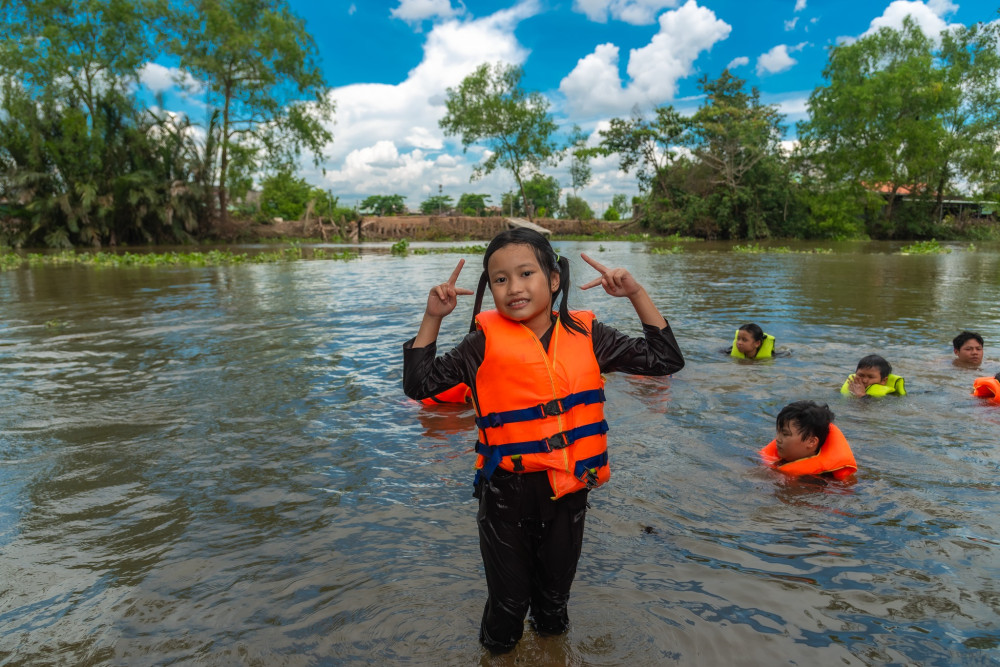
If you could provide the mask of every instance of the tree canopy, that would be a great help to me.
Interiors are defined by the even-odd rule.
[[[315,49],[300,20],[289,11],[286,0],[191,0],[170,5],[159,0],[0,0],[0,120],[0,195],[9,202],[0,229],[0,241],[18,245],[100,245],[133,242],[182,242],[210,232],[214,218],[227,213],[230,188],[247,189],[253,173],[264,167],[289,167],[301,149],[318,152],[331,138],[324,124],[333,108],[313,58]],[[172,57],[207,87],[209,107],[201,132],[192,119],[163,111],[163,99],[150,101],[141,87],[141,73],[148,64]]]
[[[497,62],[494,66],[486,62],[464,79],[457,89],[447,88],[446,113],[438,123],[447,136],[460,135],[464,150],[474,144],[480,143],[490,150],[489,156],[474,168],[473,181],[501,167],[509,171],[520,189],[524,210],[530,210],[528,199],[523,180],[529,170],[539,170],[557,156],[558,150],[552,138],[557,126],[549,113],[549,102],[538,92],[527,93],[521,86],[523,71],[520,67]]]

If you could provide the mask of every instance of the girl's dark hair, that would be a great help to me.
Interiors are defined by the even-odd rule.
[[[748,323],[739,327],[738,330],[750,333],[755,341],[760,342],[764,341],[765,335],[761,327],[754,323]]]
[[[531,247],[545,275],[546,280],[550,280],[553,273],[560,274],[560,286],[552,296],[554,301],[562,293],[558,310],[562,326],[569,332],[587,333],[582,323],[568,312],[567,297],[570,286],[570,267],[567,259],[556,255],[549,242],[541,233],[525,228],[514,228],[500,233],[494,237],[486,249],[483,259],[483,269],[477,289],[470,329],[470,333],[476,330],[476,317],[481,311],[485,290],[489,283],[488,268],[489,259],[496,251],[513,244],[526,245]]]

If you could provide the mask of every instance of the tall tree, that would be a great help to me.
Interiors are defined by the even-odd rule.
[[[317,49],[302,20],[291,11],[286,0],[187,0],[180,11],[178,22],[180,28],[170,46],[183,67],[205,84],[210,107],[219,111],[218,203],[220,219],[223,223],[227,220],[228,191],[240,177],[247,183],[246,171],[262,163],[279,169],[292,163],[303,149],[312,153],[314,161],[318,165],[325,145],[333,138],[326,125],[335,108],[317,61]]]
[[[893,221],[894,208],[900,190],[927,190],[927,185],[939,171],[940,147],[945,137],[940,115],[955,104],[955,90],[945,85],[944,71],[935,65],[932,42],[908,16],[900,30],[884,28],[853,43],[833,47],[823,76],[829,83],[814,90],[809,100],[810,119],[798,126],[802,153],[833,193],[851,193],[859,208],[878,204],[882,201],[873,191],[884,190],[888,198],[882,217],[867,230],[874,236],[891,236],[898,232]]]
[[[570,138],[570,144],[571,158],[569,170],[571,179],[571,186],[575,195],[583,188],[588,185],[592,177],[592,170],[588,161],[592,154],[586,150],[587,136],[578,125],[574,125]]]
[[[782,117],[774,107],[761,104],[759,91],[754,87],[747,91],[745,81],[724,70],[718,79],[711,80],[704,75],[698,84],[705,95],[705,102],[691,119],[690,142],[696,159],[710,170],[712,183],[718,189],[715,213],[727,236],[754,238],[769,235],[769,216],[768,189],[783,186],[779,169],[775,179],[764,165],[765,161],[780,162],[780,142],[784,129],[781,124]]]
[[[1000,24],[993,22],[957,27],[943,33],[938,60],[944,71],[944,86],[950,94],[945,98],[952,103],[944,109],[941,118],[944,128],[944,135],[941,146],[936,185],[938,212],[940,217],[944,194],[955,178],[960,178],[981,195],[1000,181]]]
[[[526,93],[521,86],[523,71],[519,66],[499,62],[493,65],[484,63],[463,80],[457,89],[449,88],[447,92],[446,113],[438,123],[447,136],[460,135],[464,149],[481,142],[491,151],[489,157],[474,169],[472,179],[478,179],[500,167],[508,170],[513,176],[520,190],[525,210],[530,210],[523,180],[529,169],[538,170],[557,156],[558,150],[552,139],[556,126],[549,113],[549,102],[538,92]]]

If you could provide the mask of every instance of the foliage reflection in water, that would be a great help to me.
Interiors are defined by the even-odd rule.
[[[642,243],[558,242],[559,252],[576,259],[582,250],[639,275],[677,332],[689,365],[672,379],[608,377],[613,477],[592,499],[584,550],[570,606],[572,628],[563,638],[526,637],[513,654],[495,660],[483,654],[475,641],[484,595],[471,492],[471,411],[461,407],[423,408],[401,396],[401,343],[416,331],[427,289],[450,274],[455,254],[390,255],[387,248],[364,249],[358,261],[96,271],[72,266],[0,273],[0,582],[0,661],[14,663],[281,663],[551,664],[982,663],[1000,661],[1000,573],[996,446],[1000,407],[969,397],[973,377],[1000,370],[1000,253],[987,247],[975,253],[905,256],[886,252],[735,254],[706,245],[678,254],[654,254]],[[763,470],[754,453],[773,436],[773,418],[782,405],[802,397],[829,402],[862,467],[855,484],[818,486]],[[858,357],[881,352],[906,379],[911,394],[902,400],[858,401],[839,396],[838,388]],[[722,354],[739,323],[759,322],[792,356],[761,363],[739,363]],[[949,340],[962,328],[975,328],[988,339],[983,372],[952,367]],[[589,291],[573,294],[572,306],[594,308],[603,321],[631,332],[636,327],[629,305]],[[446,321],[440,347],[456,343],[467,329],[471,299]],[[461,282],[473,286],[481,257],[470,254]],[[588,267],[576,260],[577,285]]]

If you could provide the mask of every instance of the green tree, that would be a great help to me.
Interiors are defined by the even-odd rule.
[[[858,216],[868,212],[868,234],[889,238],[899,233],[893,217],[901,189],[928,191],[926,184],[942,173],[940,147],[946,138],[940,115],[956,104],[954,89],[946,86],[944,71],[934,63],[933,44],[908,16],[901,30],[882,28],[856,42],[832,48],[823,76],[829,83],[816,89],[809,98],[810,119],[799,126],[801,169],[809,181],[823,186],[828,197],[850,200],[854,206],[843,213]],[[871,214],[883,204],[877,189],[886,191],[888,202],[878,217]]]
[[[144,110],[135,100],[140,68],[157,54],[153,36],[155,14],[150,3],[143,0],[98,1],[42,0],[28,3],[0,2],[0,24],[5,25],[0,44],[0,167],[5,197],[28,202],[20,211],[22,225],[8,225],[10,241],[17,244],[43,243],[59,246],[81,243],[96,245],[134,239],[148,241],[173,225],[171,200],[180,190],[171,183],[184,165],[164,162],[184,159],[175,125]]]
[[[488,207],[488,202],[492,197],[487,194],[463,193],[460,197],[456,208],[466,215],[482,216]]]
[[[787,190],[788,174],[782,168],[784,159],[780,151],[780,142],[784,132],[782,117],[774,107],[762,104],[756,87],[747,91],[745,81],[724,70],[718,79],[712,80],[703,75],[698,84],[705,95],[705,102],[692,117],[689,141],[696,161],[706,168],[710,182],[706,185],[711,194],[711,208],[721,233],[728,238],[754,238],[770,236],[773,226],[783,227],[783,200],[791,195]]]
[[[542,216],[546,213],[553,213],[558,210],[561,189],[558,180],[551,176],[546,176],[536,172],[533,176],[522,184],[522,191],[529,205],[529,214]]]
[[[402,215],[406,213],[406,207],[404,201],[405,197],[397,194],[391,195],[373,195],[366,198],[360,203],[359,208],[363,211],[368,211],[376,215]]]
[[[580,127],[574,124],[570,140],[571,161],[569,169],[571,180],[571,184],[574,194],[577,194],[579,189],[585,188],[589,183],[592,177],[592,170],[589,163],[592,153],[586,150],[587,135],[583,133]]]
[[[426,215],[431,215],[443,213],[450,211],[453,205],[453,200],[451,196],[447,195],[434,195],[423,201],[420,205],[421,212]]]
[[[261,183],[260,210],[262,215],[268,219],[279,217],[285,220],[297,220],[301,219],[310,201],[314,202],[314,209],[321,214],[332,210],[336,203],[326,192],[307,183],[305,179],[294,175],[290,169],[282,169],[264,179]]]
[[[500,167],[508,170],[514,177],[520,190],[525,211],[529,209],[528,198],[523,181],[524,174],[530,169],[538,170],[557,156],[557,149],[551,138],[557,128],[548,111],[550,105],[539,92],[526,93],[521,87],[523,72],[520,67],[497,62],[495,65],[483,64],[463,80],[457,89],[447,89],[446,112],[439,122],[440,126],[448,136],[460,135],[465,151],[470,145],[481,143],[490,150],[489,158],[474,168],[473,179],[478,179]]]
[[[631,205],[629,204],[627,195],[622,193],[613,195],[611,206],[617,213],[620,218],[628,216],[631,217]]]
[[[590,220],[594,219],[594,214],[588,203],[583,198],[569,194],[566,197],[566,203],[564,209],[564,217],[573,220]]]
[[[959,177],[981,196],[1000,181],[1000,77],[1000,24],[992,22],[976,24],[970,27],[960,26],[943,34],[937,61],[944,70],[944,86],[951,94],[946,97],[952,103],[942,112],[944,135],[940,148],[936,186],[938,213],[940,218],[943,198],[955,179]]]
[[[187,0],[175,16],[177,29],[170,45],[182,66],[206,85],[210,107],[219,112],[217,181],[220,222],[226,221],[230,189],[245,187],[249,184],[249,172],[261,163],[277,168],[290,165],[303,149],[311,152],[318,165],[324,146],[333,138],[325,124],[332,115],[334,107],[316,59],[317,49],[302,20],[291,11],[286,0]]]
[[[633,110],[633,117],[626,119],[614,118],[610,120],[608,129],[600,131],[601,140],[598,147],[586,150],[591,154],[608,156],[617,154],[620,170],[626,173],[635,171],[640,192],[651,193],[657,180],[664,178],[677,154],[675,149],[682,144],[690,128],[690,120],[680,115],[672,106],[661,106],[654,109],[653,117],[650,121],[642,117],[637,109]],[[664,191],[662,179],[657,190]]]

